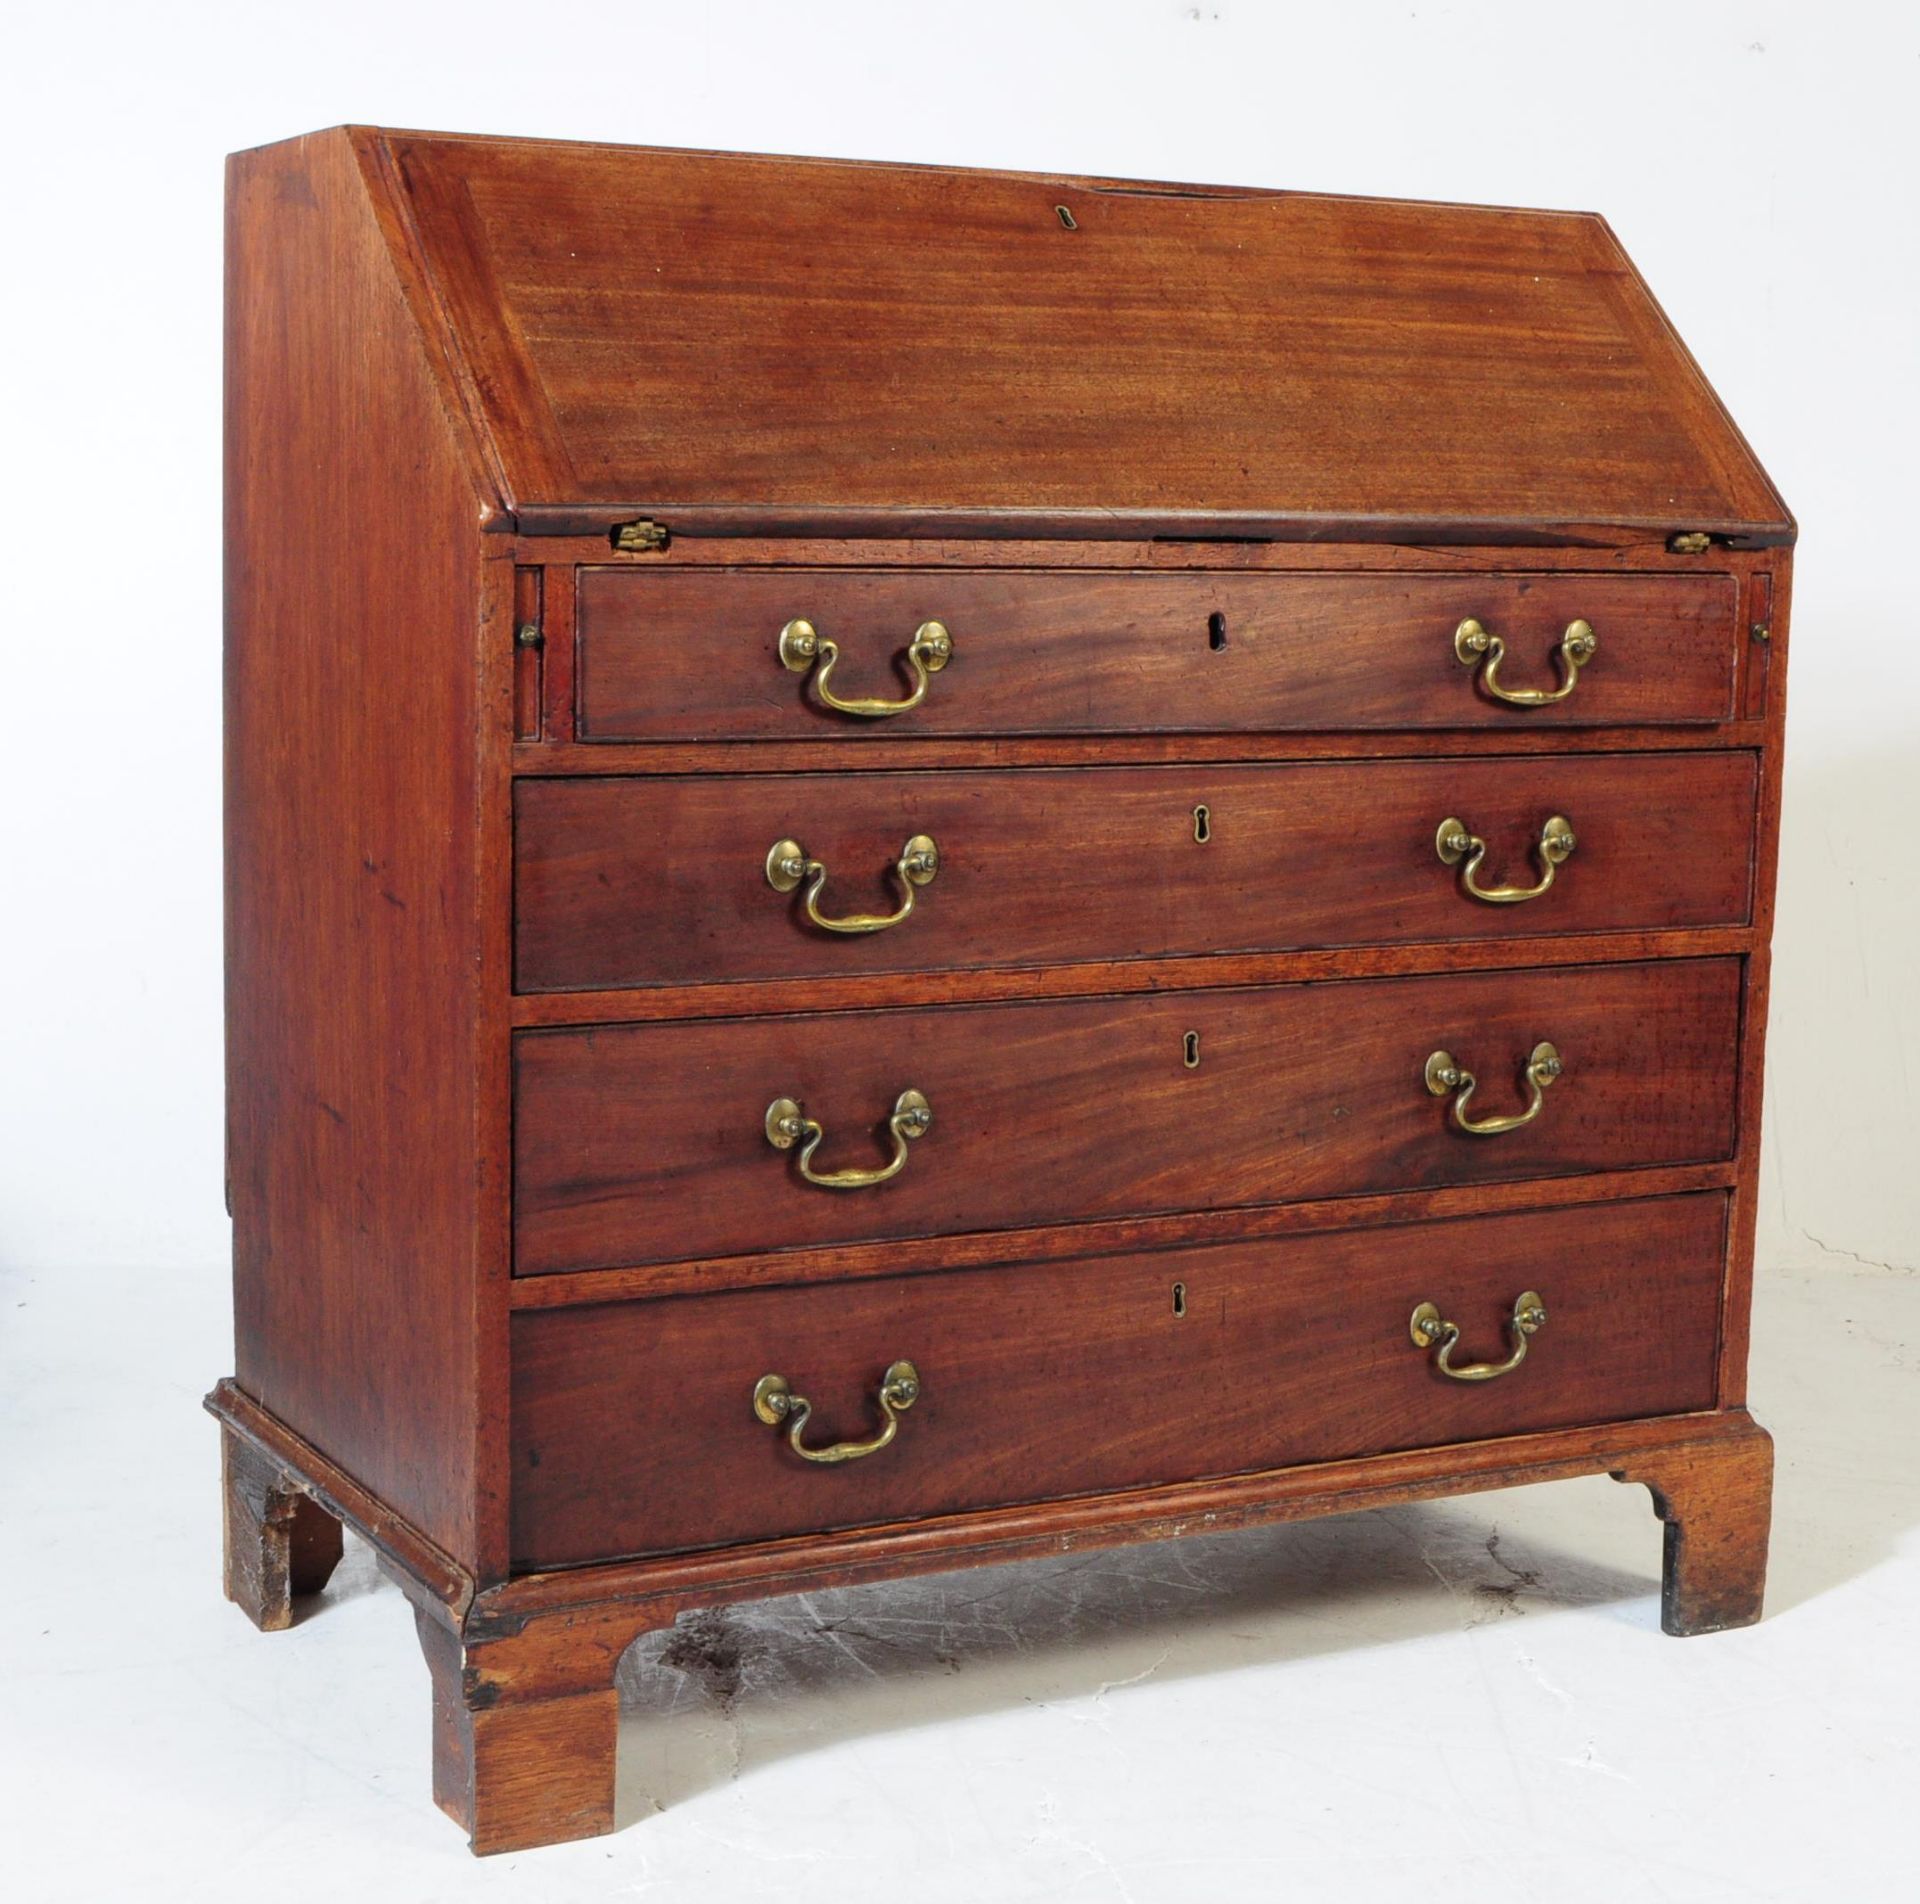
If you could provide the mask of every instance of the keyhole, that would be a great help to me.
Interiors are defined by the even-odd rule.
[[[1194,837],[1197,843],[1208,843],[1211,835],[1211,817],[1209,805],[1199,803],[1193,810]]]
[[[1183,1043],[1183,1062],[1186,1069],[1198,1069],[1200,1062],[1200,1037],[1197,1031],[1189,1031],[1184,1034]]]
[[[1172,1310],[1175,1318],[1184,1318],[1187,1313],[1186,1286],[1183,1281],[1176,1281],[1172,1286]]]
[[[1210,650],[1217,652],[1222,651],[1227,647],[1227,621],[1224,612],[1215,611],[1208,617],[1208,638]]]

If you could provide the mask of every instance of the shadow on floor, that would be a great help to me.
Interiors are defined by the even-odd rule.
[[[619,1669],[623,1708],[618,1815],[620,1825],[797,1752],[1029,1703],[1095,1699],[1135,1684],[1275,1664],[1556,1611],[1627,1605],[1657,1645],[1658,1529],[1644,1490],[1581,1482],[1621,1496],[1604,1517],[1634,1516],[1648,1570],[1637,1574],[1501,1528],[1504,1505],[1553,1490],[1522,1490],[1498,1500],[1431,1504],[1045,1559],[695,1613],[634,1645]]]

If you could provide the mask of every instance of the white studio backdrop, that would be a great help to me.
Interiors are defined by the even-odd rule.
[[[570,4],[136,4],[106,0],[87,9],[29,8],[8,31],[5,509],[14,540],[8,590],[0,1065],[0,1264],[63,1273],[116,1264],[215,1275],[228,1247],[221,1197],[219,643],[221,184],[224,152],[350,119],[417,127],[1136,176],[1604,211],[1800,517],[1787,799],[1774,995],[1761,1268],[1848,1258],[1912,1269],[1920,1252],[1920,1161],[1915,1144],[1920,952],[1920,656],[1911,551],[1920,502],[1920,10],[1901,4],[1621,0],[1601,10],[1543,5],[992,0]]]

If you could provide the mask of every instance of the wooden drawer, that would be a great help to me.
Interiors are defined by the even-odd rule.
[[[512,1342],[513,1546],[516,1567],[551,1567],[632,1553],[681,1549],[1712,1406],[1724,1237],[1725,1197],[1707,1194],[1028,1266],[519,1313]],[[891,1446],[840,1466],[807,1463],[751,1411],[756,1381],[775,1372],[814,1404],[803,1438],[815,1446],[875,1433],[874,1391],[897,1358],[913,1362],[922,1385]],[[1534,1289],[1549,1317],[1511,1374],[1470,1384],[1445,1378],[1408,1333],[1414,1306],[1430,1300],[1462,1331],[1456,1361],[1504,1360],[1515,1298]]]
[[[587,740],[775,739],[1215,731],[1416,729],[1710,723],[1731,715],[1736,649],[1736,581],[1726,573],[1393,574],[775,570],[729,571],[586,569],[578,575],[578,733]],[[890,719],[851,718],[820,707],[815,682],[782,667],[778,637],[791,619],[804,618],[840,649],[829,689],[842,698],[898,699],[907,692],[904,654],[920,623],[937,618],[951,634],[954,653],[917,708]],[[1559,681],[1558,645],[1575,618],[1591,624],[1598,646],[1566,699],[1536,707],[1503,704],[1455,653],[1456,628],[1471,616],[1507,645],[1498,679],[1513,690],[1551,690]]]
[[[516,982],[526,991],[952,970],[1229,952],[1745,923],[1750,906],[1756,766],[1747,752],[1099,769],[528,780],[516,787]],[[901,925],[860,936],[822,930],[767,878],[768,849],[790,837],[829,872],[816,906],[826,918],[896,911],[906,888],[892,865],[917,834],[937,843],[939,868]],[[1438,823],[1455,816],[1488,844],[1478,886],[1537,884],[1542,826],[1556,814],[1570,820],[1578,845],[1537,902],[1493,904],[1474,899],[1435,849]]]
[[[876,1240],[1725,1158],[1733,1147],[1741,963],[1721,958],[970,1007],[943,1007],[522,1032],[515,1040],[515,1229],[517,1269],[532,1274]],[[926,1095],[933,1121],[892,1181],[839,1195],[800,1180],[796,1152],[771,1147],[763,1121],[773,1100],[791,1098],[826,1129],[815,1168],[875,1167],[891,1145],[887,1117],[908,1088]],[[1496,1137],[1466,1136],[1422,1080],[1429,1054],[1444,1048],[1482,1081],[1469,1111],[1476,1119],[1521,1108],[1521,1073],[1540,1040],[1556,1044],[1566,1067],[1532,1124]]]

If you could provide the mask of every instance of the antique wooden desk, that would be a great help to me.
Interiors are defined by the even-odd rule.
[[[819,1585],[1601,1471],[1648,1486],[1666,1527],[1664,1624],[1682,1635],[1753,1621],[1762,1601],[1771,1447],[1743,1406],[1792,519],[1603,222],[1592,216],[342,129],[240,155],[230,166],[227,653],[230,1144],[238,1365],[209,1401],[224,1427],[228,1592],[264,1628],[324,1582],[351,1524],[411,1595],[433,1677],[435,1795],[486,1852],[609,1829],[621,1649],[684,1610]]]

